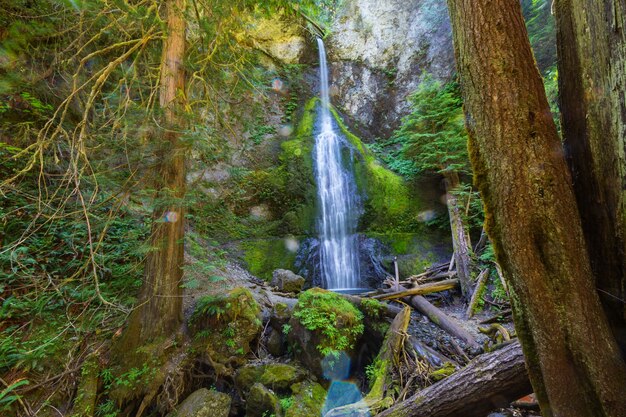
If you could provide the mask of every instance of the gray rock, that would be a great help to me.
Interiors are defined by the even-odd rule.
[[[421,0],[413,1],[391,0],[387,1],[371,0],[346,0],[334,20],[331,31],[332,35],[327,49],[331,54],[329,61],[332,65],[331,79],[335,88],[334,103],[339,103],[349,116],[364,126],[363,133],[371,132],[372,136],[381,136],[397,127],[401,117],[408,112],[407,95],[415,90],[424,72],[428,72],[438,79],[449,80],[454,70],[454,61],[451,31],[445,0]]]
[[[270,284],[275,287],[282,291],[287,292],[300,292],[304,284],[305,280],[302,276],[297,275],[291,271],[283,269],[278,269],[273,272],[273,277]]]
[[[267,349],[269,353],[276,357],[283,356],[286,352],[286,344],[282,333],[275,329],[272,329],[268,338],[267,343]]]
[[[281,415],[281,408],[279,400],[275,393],[260,383],[255,383],[250,390],[247,398],[246,399],[246,417],[261,417],[270,415],[279,416]]]
[[[226,394],[213,390],[209,390],[205,388],[201,388],[193,393],[177,406],[175,410],[168,414],[167,417],[228,417],[231,403],[231,398]]]

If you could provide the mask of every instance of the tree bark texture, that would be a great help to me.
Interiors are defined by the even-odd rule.
[[[623,301],[626,297],[626,209],[626,4],[625,0],[600,1],[596,0],[560,0],[556,2],[557,37],[558,41],[560,106],[567,158],[573,178],[575,191],[592,268],[603,306],[621,348],[623,357],[626,357],[626,305]]]
[[[477,185],[484,200],[486,215],[486,229],[494,245],[498,260],[509,282],[516,326],[525,354],[530,378],[545,417],[626,416],[626,369],[596,292],[570,176],[557,131],[552,119],[541,79],[532,54],[519,2],[512,0],[448,0],[454,36],[455,52],[463,90],[470,155]]]
[[[183,122],[181,115],[184,102],[185,77],[183,63],[185,51],[185,29],[186,25],[184,14],[186,0],[170,0],[166,3],[168,32],[164,41],[161,64],[159,103],[163,113],[162,133],[156,171],[158,196],[159,201],[170,200],[166,203],[158,203],[154,210],[150,241],[152,248],[145,259],[144,281],[140,291],[138,306],[131,315],[127,332],[132,334],[139,344],[161,337],[167,337],[176,332],[182,322],[182,290],[180,286],[183,272],[182,268],[184,260],[184,210],[182,202],[185,192],[185,149],[179,141],[180,133]]]
[[[496,351],[480,356],[465,367],[447,378],[430,386],[378,415],[378,417],[410,417],[417,416],[440,417],[483,417],[495,409],[508,406],[510,402],[530,393],[532,389],[526,373],[522,351],[519,343],[515,342]]]
[[[472,256],[471,241],[470,243],[469,235],[463,222],[462,213],[462,209],[459,205],[458,199],[455,193],[461,183],[456,172],[450,172],[445,175],[446,188],[447,194],[447,207],[450,221],[454,254],[454,258],[456,266],[457,276],[460,282],[461,290],[466,301],[469,301],[472,294],[471,276]]]

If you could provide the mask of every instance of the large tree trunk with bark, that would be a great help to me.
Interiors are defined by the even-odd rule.
[[[471,276],[472,256],[471,244],[468,232],[463,222],[462,213],[463,208],[459,206],[458,198],[455,193],[458,189],[460,185],[459,175],[455,172],[450,172],[445,174],[446,189],[447,193],[446,200],[451,229],[454,254],[454,259],[456,266],[457,276],[459,279],[462,293],[467,302],[469,301],[472,294]]]
[[[626,283],[626,209],[626,190],[624,186],[626,179],[626,2],[622,0],[607,1],[589,0],[558,0],[555,9],[556,14],[559,63],[559,91],[563,130],[567,153],[592,268],[603,306],[622,350],[622,355],[626,357]]]
[[[483,417],[495,409],[508,406],[510,402],[530,393],[532,389],[529,382],[524,363],[524,359],[520,345],[516,342],[494,352],[483,355],[473,361],[464,368],[445,379],[417,393],[405,401],[399,403],[377,416],[382,417],[410,417],[417,416],[440,417]]]
[[[525,354],[531,381],[545,416],[626,416],[626,367],[610,329],[596,291],[568,169],[558,135],[550,113],[541,78],[534,62],[519,2],[510,0],[448,0],[454,35],[455,50],[465,101],[466,122],[470,139],[469,148],[476,181],[486,206],[486,229],[494,245],[498,260],[509,282],[516,326]]]
[[[152,249],[146,257],[143,282],[137,306],[129,318],[129,323],[124,336],[126,349],[132,349],[158,338],[166,338],[177,332],[182,322],[182,290],[180,286],[183,272],[182,268],[184,260],[184,216],[183,199],[185,192],[185,149],[179,141],[183,123],[182,115],[185,96],[185,79],[183,63],[185,51],[185,29],[186,25],[184,14],[186,0],[171,0],[166,3],[168,32],[164,41],[161,62],[160,88],[159,101],[162,112],[162,133],[159,139],[155,177],[157,193],[157,203],[153,213],[153,223],[150,240]]]

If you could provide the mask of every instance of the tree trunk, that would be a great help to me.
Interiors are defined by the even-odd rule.
[[[181,116],[185,97],[185,80],[183,62],[185,50],[185,26],[184,11],[186,0],[169,0],[166,4],[168,33],[164,41],[161,63],[160,92],[159,101],[163,114],[162,136],[159,144],[158,161],[156,170],[157,186],[157,203],[153,215],[153,224],[150,238],[152,249],[145,258],[144,281],[141,289],[137,308],[131,314],[125,336],[127,341],[126,348],[131,349],[157,338],[170,336],[177,331],[182,322],[182,294],[181,285],[184,248],[184,211],[182,199],[185,193],[185,149],[179,141],[183,120]]]
[[[626,2],[622,0],[607,1],[589,0],[561,0],[556,3],[557,37],[558,41],[560,106],[565,143],[568,151],[567,157],[573,177],[575,191],[590,259],[601,301],[622,351],[622,355],[626,358],[626,305],[623,301],[626,297],[626,236],[626,191],[623,184],[626,180],[626,105]]]
[[[486,229],[493,243],[498,260],[509,282],[516,326],[527,360],[530,378],[541,406],[543,416],[626,416],[626,368],[601,306],[594,284],[570,177],[558,135],[551,116],[540,75],[534,63],[519,2],[508,0],[449,0],[455,50],[465,101],[466,122],[469,133],[469,148],[476,181],[484,200],[486,212]]]
[[[472,250],[469,235],[463,222],[462,215],[462,210],[459,206],[457,197],[455,193],[460,184],[459,178],[457,172],[450,172],[445,175],[447,198],[447,205],[450,221],[452,236],[454,255],[457,273],[460,283],[462,293],[465,299],[469,301],[471,294],[471,278]]]
[[[530,385],[524,364],[524,358],[519,343],[513,343],[494,352],[483,355],[473,361],[464,368],[445,379],[417,393],[405,401],[399,403],[377,416],[380,417],[410,417],[417,416],[440,417],[483,417],[495,409],[508,406],[510,402],[530,393],[532,389]]]

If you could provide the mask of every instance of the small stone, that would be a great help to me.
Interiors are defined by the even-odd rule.
[[[229,395],[213,390],[209,390],[205,388],[201,388],[190,395],[181,403],[177,406],[175,410],[167,415],[167,417],[228,417],[230,411],[231,399]]]

